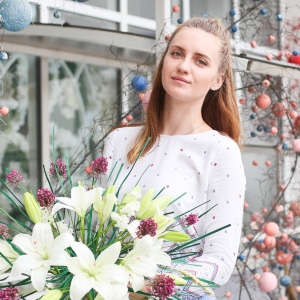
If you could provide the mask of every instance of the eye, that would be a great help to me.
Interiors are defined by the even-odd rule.
[[[178,51],[175,51],[171,52],[171,55],[175,57],[180,57],[181,55],[182,54]]]
[[[197,59],[197,63],[200,65],[202,65],[206,66],[207,64],[207,63],[204,59],[200,58],[202,59]]]

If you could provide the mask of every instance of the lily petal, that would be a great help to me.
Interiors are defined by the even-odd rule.
[[[127,286],[128,280],[128,273],[120,266],[113,264],[109,265],[106,265],[101,267],[101,272],[100,274],[96,276],[97,281],[100,281],[109,282],[113,284],[117,283],[120,284],[120,283],[125,285],[123,286]]]
[[[32,272],[31,277],[31,281],[33,286],[37,291],[41,291],[44,289],[46,282],[46,277],[48,272],[50,268],[50,265],[49,267],[41,266],[41,267],[33,269]]]
[[[52,247],[53,241],[54,239],[52,231],[50,224],[46,223],[38,223],[34,226],[32,234],[32,244],[34,244],[38,247],[46,248],[48,249]]]
[[[85,294],[89,292],[93,287],[93,280],[89,277],[83,273],[80,274],[76,275],[75,275],[72,280],[70,288],[70,298],[73,300],[82,300]]]
[[[120,242],[116,242],[104,250],[98,257],[96,261],[96,264],[97,266],[109,264],[114,264],[117,260],[119,257],[121,249],[121,244]]]
[[[61,209],[65,208],[71,210],[75,210],[73,206],[66,205],[64,204],[58,203],[54,205],[51,212],[53,216],[54,215],[55,215],[57,211],[59,211]]]
[[[32,244],[32,238],[30,235],[24,234],[18,234],[13,238],[12,243],[14,244],[18,247],[24,252],[27,254],[34,252],[35,250]]]
[[[61,250],[61,248],[65,249],[70,246],[74,239],[73,235],[68,233],[64,233],[55,238],[55,239],[53,243],[53,248],[59,247]]]
[[[77,242],[73,242],[71,245],[72,248],[76,254],[81,264],[84,268],[89,269],[91,265],[93,265],[95,261],[94,255],[93,254],[89,248],[84,244]]]
[[[132,273],[131,276],[131,281],[130,281],[132,284],[132,288],[134,292],[136,292],[142,289],[143,288],[145,284],[144,277],[136,274],[134,273]]]
[[[97,283],[94,287],[95,290],[102,296],[104,300],[109,300],[113,299],[113,290],[112,285],[106,282],[97,282]]]
[[[25,273],[34,268],[36,268],[40,266],[41,265],[41,261],[37,257],[33,257],[29,255],[23,255],[19,257],[18,257],[16,261],[14,262],[11,273],[12,273],[13,276],[17,276],[23,273]]]

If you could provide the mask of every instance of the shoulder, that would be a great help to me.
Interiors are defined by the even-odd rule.
[[[107,139],[109,141],[112,143],[116,141],[122,142],[120,141],[124,140],[132,140],[132,139],[137,137],[137,136],[143,128],[143,126],[142,125],[138,125],[136,126],[126,126],[117,128],[113,130],[108,134]]]

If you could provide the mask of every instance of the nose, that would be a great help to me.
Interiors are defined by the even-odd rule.
[[[189,63],[187,59],[182,59],[179,63],[177,67],[177,70],[180,72],[185,73],[189,73],[190,69]]]

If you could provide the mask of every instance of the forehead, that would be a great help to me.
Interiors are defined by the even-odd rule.
[[[169,46],[170,47],[178,46],[186,50],[196,53],[204,54],[205,55],[212,59],[216,59],[220,57],[221,51],[221,42],[219,38],[214,35],[203,30],[197,28],[183,27],[174,37],[171,42]]]

